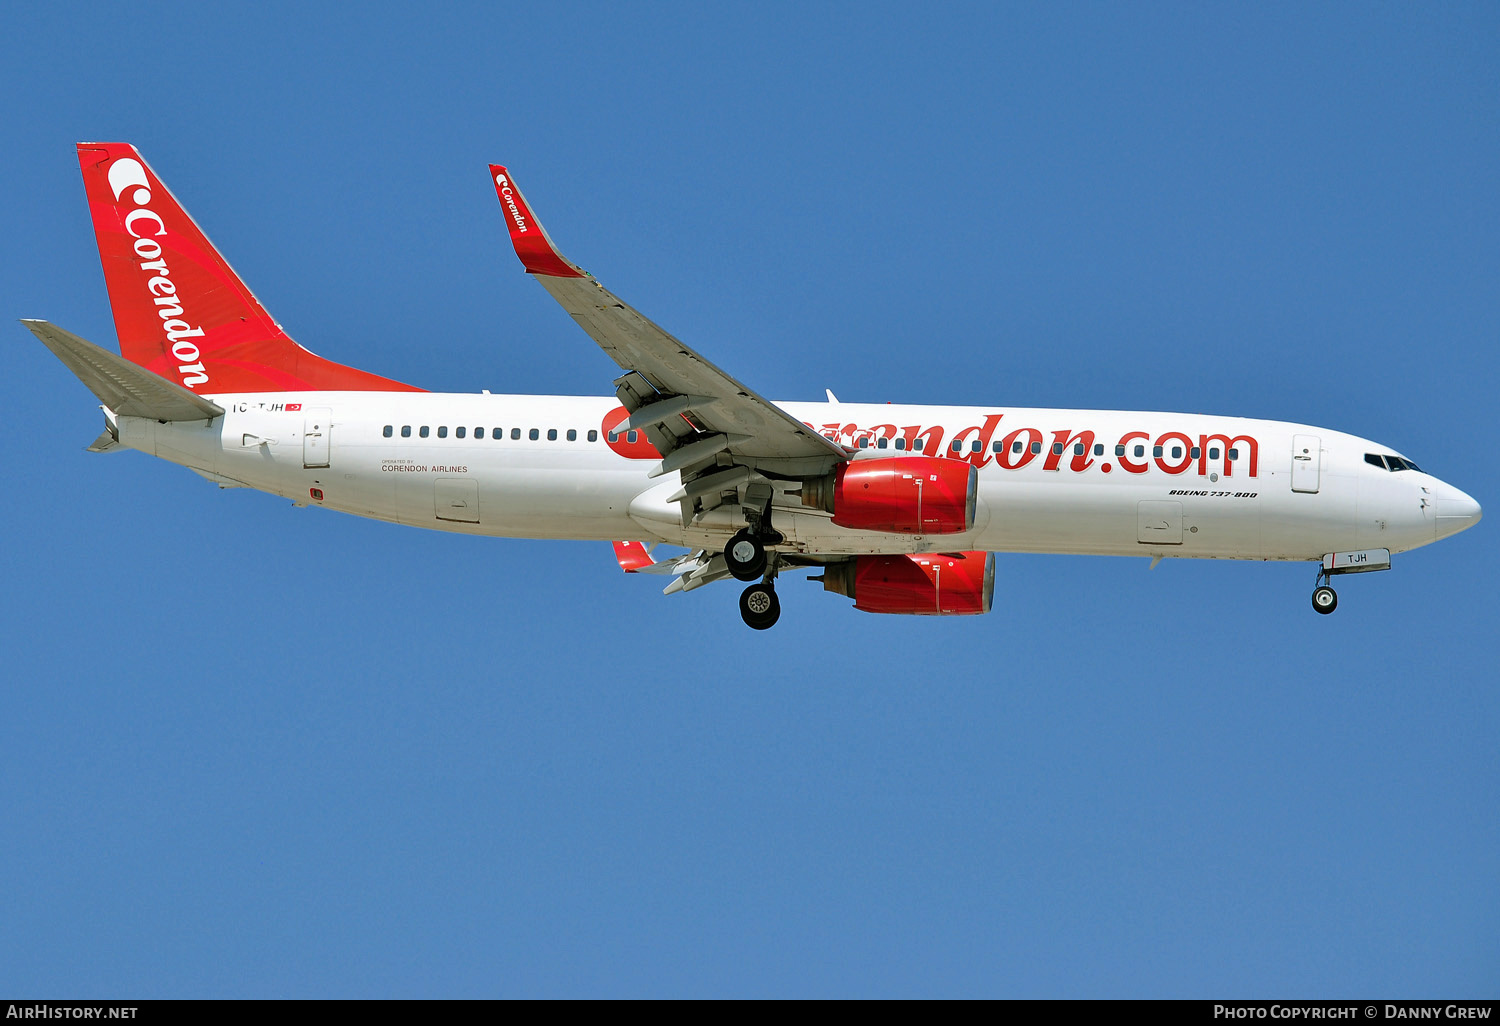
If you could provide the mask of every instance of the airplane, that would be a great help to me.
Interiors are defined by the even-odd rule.
[[[224,488],[253,488],[314,506],[401,524],[480,536],[609,541],[624,572],[668,577],[667,595],[731,578],[745,583],[739,610],[749,628],[769,629],[781,614],[775,584],[781,572],[813,570],[824,587],[871,614],[978,615],[992,608],[996,552],[1138,556],[1314,562],[1318,567],[1311,605],[1321,614],[1335,610],[1334,576],[1390,569],[1392,556],[1446,538],[1479,522],[1480,504],[1388,446],[1341,432],[1297,423],[1184,413],[845,403],[769,401],[623,302],[559,252],[505,166],[490,165],[490,176],[518,260],[622,370],[609,397],[436,393],[320,358],[293,341],[247,288],[132,145],[123,143],[79,143],[77,150],[121,350],[120,356],[42,320],[22,321],[100,400],[106,428],[88,452],[140,451],[184,466]],[[662,543],[689,551],[658,562],[652,550]]]

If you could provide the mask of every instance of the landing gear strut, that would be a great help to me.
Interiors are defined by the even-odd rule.
[[[774,585],[780,561],[779,553],[774,550],[768,554],[765,547],[782,544],[785,537],[771,527],[771,493],[766,487],[763,506],[758,495],[754,497],[754,506],[749,505],[752,495],[747,491],[745,512],[748,526],[735,534],[724,548],[723,557],[730,574],[741,581],[760,581],[745,589],[740,598],[740,608],[743,620],[751,629],[764,630],[774,625],[780,617],[780,605]]]
[[[743,591],[740,600],[740,610],[745,623],[754,630],[767,630],[776,623],[780,614],[780,604],[775,590],[774,583],[781,562],[779,553],[772,552],[765,560],[765,575],[763,581],[751,585]]]
[[[736,579],[748,582],[753,581],[765,575],[768,581],[774,579],[774,571],[766,575],[767,561],[766,546],[780,544],[785,538],[771,526],[771,496],[768,489],[764,505],[746,506],[745,510],[748,526],[735,534],[726,546],[723,555],[729,571]]]
[[[1320,571],[1317,579],[1318,583],[1311,597],[1313,607],[1319,614],[1331,614],[1337,607],[1337,596],[1335,591],[1327,582],[1331,579],[1326,571]]]

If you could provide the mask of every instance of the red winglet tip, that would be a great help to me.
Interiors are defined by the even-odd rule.
[[[644,544],[638,541],[613,541],[613,545],[616,558],[622,570],[627,573],[633,573],[645,567],[654,565],[654,561],[646,550]]]
[[[582,278],[584,274],[562,257],[529,207],[516,184],[503,165],[490,164],[491,177],[504,213],[508,230],[517,255],[529,273],[558,277]]]

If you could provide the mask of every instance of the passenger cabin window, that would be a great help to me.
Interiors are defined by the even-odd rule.
[[[1145,454],[1145,449],[1144,445],[1138,445],[1134,446],[1133,454],[1135,458],[1142,458]]]
[[[429,437],[430,430],[429,426],[424,425],[419,428],[419,433],[420,437],[425,438]]]
[[[889,441],[887,438],[883,437],[877,440],[877,448],[884,449],[888,447]]]
[[[462,426],[459,426],[454,429],[455,438],[462,439],[466,437],[466,428]]]
[[[1077,443],[1074,447],[1074,456],[1083,456],[1086,452],[1086,446],[1082,443]]]
[[[539,429],[535,428],[530,429],[528,434],[529,440],[539,440],[540,434]]]
[[[631,430],[627,432],[627,442],[631,444],[636,443],[639,437],[639,432],[636,430]]]
[[[571,442],[576,441],[577,439],[577,433],[576,429],[568,429],[566,435],[566,439]]]
[[[1064,451],[1064,444],[1059,442],[1052,445],[1052,453],[1055,455],[1062,455]]]
[[[1201,448],[1197,446],[1193,446],[1190,451],[1190,457],[1195,460],[1200,458]]]
[[[437,432],[437,438],[446,438],[448,435],[448,430],[447,426],[439,426]]]
[[[1024,443],[1018,440],[1012,444],[1012,454],[1019,454],[1023,452],[1024,447]]]
[[[950,445],[950,452],[955,453],[955,454],[961,452],[962,444],[960,440],[953,440]]]
[[[982,442],[977,439],[971,442],[971,452],[977,453],[982,451],[983,446]]]
[[[401,429],[401,437],[406,438],[411,437],[411,425],[404,425]]]
[[[1126,446],[1122,444],[1117,444],[1115,447],[1115,457],[1121,457],[1125,456],[1126,450]]]
[[[547,439],[550,441],[556,441],[558,437],[558,433],[557,429],[548,429],[547,434]]]
[[[914,451],[922,452],[925,444],[925,439],[919,438],[914,441]]]
[[[383,437],[389,438],[393,436],[393,425],[385,425],[382,432]]]
[[[1239,458],[1239,450],[1236,448],[1231,448],[1228,452],[1228,459],[1232,461],[1237,461]]]
[[[857,445],[861,450],[869,447],[870,440],[868,436],[859,438]]]
[[[906,447],[906,441],[903,436],[900,438],[896,438],[894,444],[897,451],[904,451]]]
[[[1103,444],[1095,444],[1094,449],[1094,456],[1104,456],[1105,448]]]
[[[474,438],[479,439],[483,439],[485,436],[485,429],[482,427],[476,427],[474,430]]]
[[[598,438],[598,431],[590,429],[587,434],[587,440],[590,442],[596,442]]]
[[[1219,459],[1220,455],[1220,451],[1218,447],[1213,447],[1209,449],[1209,458],[1213,460]]]
[[[1174,460],[1181,458],[1183,451],[1182,446],[1173,446],[1171,455]]]
[[[521,437],[521,429],[517,428],[513,428],[511,431],[511,440],[519,440]]]
[[[1033,441],[1031,444],[1031,452],[1034,454],[1040,454],[1042,450],[1042,443],[1039,441]]]
[[[1164,447],[1160,445],[1155,445],[1153,448],[1153,457],[1160,458],[1164,456]]]

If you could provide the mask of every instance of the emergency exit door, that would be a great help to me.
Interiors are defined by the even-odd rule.
[[[1294,437],[1291,482],[1293,492],[1318,493],[1320,486],[1320,440],[1318,436],[1298,435]]]

